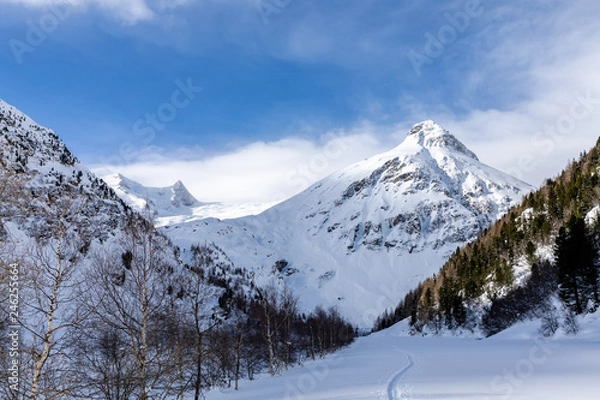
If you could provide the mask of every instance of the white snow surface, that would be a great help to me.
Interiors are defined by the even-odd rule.
[[[195,243],[214,242],[226,252],[235,265],[254,271],[257,284],[262,284],[276,276],[287,281],[298,295],[303,308],[311,309],[318,305],[337,306],[341,313],[353,323],[363,328],[370,328],[376,317],[386,309],[396,306],[399,300],[425,278],[437,272],[444,262],[455,249],[474,239],[532,189],[529,185],[480,162],[477,157],[452,135],[430,120],[413,126],[404,142],[394,149],[351,166],[322,180],[296,196],[257,215],[229,220],[207,219],[166,225],[162,228],[183,250]],[[272,266],[283,258],[290,264],[280,273]]]
[[[241,381],[238,392],[232,389],[217,389],[207,393],[206,400],[349,400],[398,399],[463,400],[467,399],[486,400],[498,399],[547,400],[597,400],[600,390],[600,312],[579,319],[580,333],[571,337],[559,331],[552,339],[538,336],[540,321],[531,321],[520,323],[493,337],[481,340],[474,337],[409,336],[406,322],[401,322],[386,330],[359,339],[349,347],[322,359],[310,360],[275,377],[263,376],[254,381]]]

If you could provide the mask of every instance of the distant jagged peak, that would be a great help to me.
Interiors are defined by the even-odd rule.
[[[143,208],[148,202],[158,211],[160,215],[170,215],[177,209],[184,207],[194,207],[202,205],[188,190],[183,183],[179,180],[170,186],[162,187],[152,187],[146,186],[119,173],[103,176],[102,179],[120,195],[135,209]]]
[[[102,179],[112,186],[119,186],[135,190],[153,190],[165,192],[170,192],[186,194],[193,197],[189,192],[185,185],[181,180],[177,180],[174,184],[169,186],[159,187],[146,186],[134,180],[127,177],[120,173],[115,173],[103,176]]]
[[[190,193],[181,180],[178,180],[172,187],[173,196],[172,201],[188,207],[196,206],[201,203]]]
[[[431,120],[427,120],[414,125],[408,133],[406,140],[415,142],[421,146],[429,149],[436,148],[441,148],[457,152],[479,161],[478,157],[453,135],[442,127]]]

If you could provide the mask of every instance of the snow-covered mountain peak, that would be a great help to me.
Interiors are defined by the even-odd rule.
[[[428,149],[438,148],[460,153],[476,160],[478,160],[476,155],[454,136],[442,127],[431,120],[426,120],[413,126],[409,132],[405,141],[401,146],[402,147],[406,146],[406,144],[417,144]]]
[[[28,239],[23,240],[54,237],[57,221],[66,221],[67,225],[76,223],[80,224],[75,230],[80,239],[88,243],[96,239],[106,244],[124,224],[126,217],[132,214],[124,202],[112,193],[109,187],[92,173],[73,156],[66,146],[52,130],[39,125],[21,111],[5,102],[0,100],[0,174],[5,182],[13,182],[11,196],[5,197],[0,205],[4,212],[0,227],[10,225],[13,233]]]
[[[147,187],[118,173],[101,177],[124,201],[137,210],[143,211],[147,206],[160,217],[189,214],[192,207],[197,207],[202,204],[190,193],[183,183],[179,180],[171,186],[163,187]]]
[[[198,205],[199,201],[191,194],[182,182],[179,179],[172,187],[173,196],[172,201],[178,204],[183,206],[190,207]]]
[[[309,309],[316,305],[337,306],[343,314],[357,324],[369,326],[372,322],[372,310],[385,310],[392,298],[400,298],[421,280],[435,273],[456,248],[475,238],[531,190],[531,186],[480,162],[474,154],[452,135],[430,120],[414,126],[402,144],[396,148],[350,166],[319,181],[303,192],[255,216],[226,221],[210,220],[175,223],[163,227],[173,240],[183,247],[210,239],[225,250],[235,264],[255,271],[257,281],[271,277],[273,273],[288,281],[301,295],[303,304]],[[282,272],[272,266],[286,264]],[[388,297],[381,292],[395,293]]]
[[[274,205],[274,203],[221,203],[215,202],[211,203],[198,201],[188,190],[184,184],[179,180],[171,186],[157,188],[147,187],[118,173],[103,176],[102,178],[124,202],[134,209],[146,214],[146,207],[149,200],[149,207],[155,218],[155,226],[160,227],[173,224],[212,218],[224,220],[259,214]]]

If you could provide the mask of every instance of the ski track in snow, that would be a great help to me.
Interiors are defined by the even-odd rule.
[[[413,368],[415,364],[413,359],[411,355],[407,353],[408,364],[399,370],[395,372],[389,382],[387,389],[388,399],[391,400],[399,400],[404,397],[399,397],[398,394],[400,391],[398,386],[401,380],[409,370]]]

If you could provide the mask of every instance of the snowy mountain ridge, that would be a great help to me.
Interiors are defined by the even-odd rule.
[[[167,216],[180,215],[189,213],[191,208],[200,206],[201,204],[187,189],[181,181],[177,181],[175,184],[165,187],[146,187],[118,173],[105,176],[101,178],[123,199],[133,208],[138,211],[143,211],[147,206],[159,216]]]
[[[274,276],[287,281],[300,296],[302,304],[309,309],[319,304],[338,307],[344,316],[360,326],[370,326],[377,313],[391,306],[420,281],[436,272],[455,249],[472,240],[530,191],[531,186],[480,162],[474,153],[447,131],[432,121],[426,121],[412,127],[403,143],[390,151],[357,163],[327,177],[296,196],[273,207],[258,215],[223,221],[211,219],[166,225],[162,228],[173,240],[184,248],[193,242],[211,240],[225,250],[235,265],[255,271],[257,280],[267,281]]]
[[[28,248],[36,244],[45,250],[46,245],[68,230],[68,246],[81,246],[82,269],[88,268],[94,261],[93,257],[98,254],[121,254],[124,250],[123,239],[134,226],[149,224],[144,213],[136,213],[136,208],[127,204],[133,197],[120,198],[124,193],[117,193],[75,158],[56,134],[50,129],[40,126],[16,108],[0,100],[0,251],[3,239],[14,238],[11,249],[12,257],[29,252]],[[233,272],[233,266],[223,252],[207,240],[199,248],[209,254],[215,266],[213,273],[216,279],[233,280],[239,278],[240,286],[245,288],[251,284],[243,275],[244,271]],[[183,209],[201,204],[187,190],[181,182],[167,188],[156,188],[150,193],[163,202],[156,202],[166,210],[165,203]],[[165,237],[167,258],[162,262],[175,265],[186,274],[185,268],[178,254],[180,250]],[[146,188],[121,176],[114,176],[124,187],[144,193]],[[153,228],[149,235],[155,238],[161,235]]]

